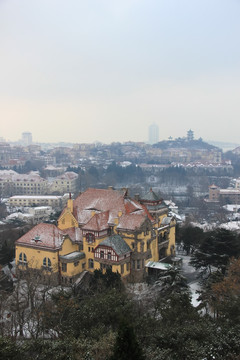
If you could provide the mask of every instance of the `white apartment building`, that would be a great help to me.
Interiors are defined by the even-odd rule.
[[[32,196],[26,195],[15,195],[17,196],[13,196],[8,199],[8,205],[14,207],[21,207],[42,206],[50,206],[53,208],[62,208],[66,203],[66,198],[62,196],[46,195],[42,195],[37,196],[37,195]]]
[[[48,182],[35,172],[32,172],[28,174],[19,174],[12,170],[0,170],[0,192],[1,196],[10,196],[15,194],[18,195],[26,194],[31,195],[42,195],[47,193],[48,189]]]
[[[49,179],[50,185],[49,184],[49,189],[51,193],[58,193],[62,194],[72,192],[70,193],[75,193],[77,189],[77,183],[78,175],[74,172],[65,172],[64,174],[60,175],[55,178]]]

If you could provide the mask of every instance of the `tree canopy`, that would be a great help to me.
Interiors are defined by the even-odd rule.
[[[239,235],[231,231],[223,229],[217,229],[206,234],[202,242],[198,248],[193,254],[191,259],[191,263],[196,269],[200,269],[204,272],[208,272],[211,273],[213,267],[220,270],[224,273],[231,257],[236,257],[240,255],[240,246]]]

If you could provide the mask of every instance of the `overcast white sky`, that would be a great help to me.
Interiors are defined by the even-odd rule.
[[[148,126],[154,122],[159,125],[161,139],[184,136],[189,128],[193,129],[197,138],[240,143],[240,0],[234,0],[31,0],[0,0],[0,136],[13,141],[19,139],[23,130],[32,132],[34,141],[47,142],[65,141],[78,143],[100,141],[106,143],[117,141],[146,141],[148,137]]]

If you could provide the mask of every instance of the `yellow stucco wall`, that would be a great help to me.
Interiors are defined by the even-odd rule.
[[[78,260],[72,262],[68,262],[67,265],[67,271],[62,271],[62,269],[60,269],[61,275],[66,277],[72,277],[79,274],[86,269],[86,265],[85,267],[83,267],[84,262],[86,264],[86,258]],[[78,263],[77,267],[76,265],[75,267],[74,263]]]
[[[86,258],[83,259],[75,260],[74,260],[70,262],[66,262],[67,266],[67,271],[62,271],[62,269],[60,266],[61,275],[71,277],[81,273],[83,271],[84,271],[87,266],[83,267],[83,264],[86,263]],[[60,256],[69,254],[76,251],[79,251],[79,245],[74,243],[73,243],[67,236],[63,242],[61,250],[60,249],[59,254]],[[73,264],[78,263],[77,267]]]
[[[67,236],[63,242],[62,247],[59,251],[57,250],[52,251],[45,249],[44,250],[40,249],[31,248],[26,246],[18,245],[16,247],[16,261],[17,265],[24,270],[26,267],[24,264],[19,266],[19,257],[20,253],[24,253],[26,255],[28,268],[37,269],[43,269],[43,260],[45,257],[50,259],[51,263],[52,272],[56,272],[59,271],[59,267],[60,265],[58,255],[66,255],[72,252],[79,251],[79,245],[73,243]],[[67,264],[67,272],[64,272],[63,276],[72,276],[82,272],[83,270],[83,263],[86,263],[86,259],[80,259],[78,266],[74,266],[74,261]],[[86,266],[87,268],[87,263]]]
[[[63,214],[61,216],[58,221],[58,228],[62,230],[67,229],[73,227],[78,227],[78,223],[77,221],[71,212],[70,209],[67,208]]]
[[[172,255],[171,250],[172,247],[174,252],[173,256],[175,253],[175,241],[176,221],[174,220],[171,224],[169,234],[169,245],[167,251],[167,256],[171,256]]]
[[[37,269],[42,269],[43,264],[43,260],[45,257],[50,259],[51,263],[52,271],[57,273],[58,269],[58,255],[57,251],[51,251],[39,249],[31,248],[24,246],[20,245],[16,245],[16,263],[18,266],[19,262],[19,256],[21,252],[26,254],[27,258],[27,262],[28,268]],[[22,266],[19,267],[22,268]],[[23,269],[25,268],[24,266]]]
[[[65,255],[75,251],[79,251],[79,245],[74,243],[67,237],[66,237],[63,242],[61,249],[59,251],[59,255]]]

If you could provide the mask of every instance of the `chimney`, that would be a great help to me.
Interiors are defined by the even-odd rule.
[[[67,208],[70,209],[71,213],[73,213],[73,201],[71,197],[71,193],[69,193],[69,198],[67,204]]]
[[[124,194],[125,199],[128,195],[128,188],[125,187],[123,188],[122,189],[123,192]]]

